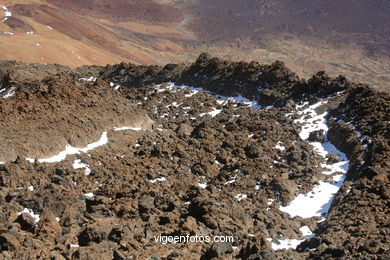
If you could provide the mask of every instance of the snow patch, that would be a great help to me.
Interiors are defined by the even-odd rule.
[[[33,210],[26,208],[24,208],[23,211],[16,213],[19,215],[24,214],[22,213],[26,213],[30,215],[34,220],[34,224],[38,223],[40,220],[40,216],[39,214],[35,214],[33,211]]]
[[[135,127],[125,126],[123,127],[116,127],[115,126],[114,131],[123,131],[127,130],[138,131],[146,130],[140,127]]]
[[[166,178],[164,177],[158,177],[158,178],[150,180],[148,181],[152,183],[162,182],[166,181]]]
[[[210,117],[214,117],[223,111],[221,109],[217,109],[213,107],[213,111],[205,113],[202,113],[198,115],[202,117],[205,115],[207,115],[205,114],[212,116]]]
[[[3,99],[6,99],[11,97],[14,96],[15,92],[16,94],[16,89],[17,88],[13,87],[12,88],[11,87],[3,97]]]
[[[293,248],[294,249],[304,240],[290,239],[287,239],[283,240],[278,240],[278,243],[276,243],[272,242],[271,245],[273,250],[280,250]]]
[[[273,250],[291,249],[295,249],[299,244],[305,240],[305,239],[300,240],[298,239],[288,239],[278,240],[278,243],[275,243],[271,242],[273,240],[269,238],[270,239],[266,239],[272,243],[271,244]],[[303,236],[307,237],[305,238],[307,239],[311,238],[315,236],[315,234],[313,234],[309,227],[305,226],[301,226],[300,230]]]
[[[26,162],[27,161],[31,163],[35,163],[35,159],[30,158],[26,158]]]
[[[236,199],[239,201],[240,201],[247,198],[247,195],[246,194],[242,194],[240,193],[236,195],[235,198]]]
[[[208,185],[206,184],[208,183],[198,183],[198,186],[201,188],[206,189]]]
[[[118,90],[121,86],[121,85],[113,83],[113,82],[108,83],[111,84],[109,85],[115,89],[113,90]]]
[[[280,141],[276,144],[275,148],[281,151],[284,151],[286,149],[282,144]]]
[[[2,20],[3,24],[8,18],[9,17],[13,16],[12,15],[12,12],[8,10],[9,9],[5,6],[0,6],[4,11],[4,18]]]
[[[65,159],[67,155],[77,154],[81,153],[85,153],[98,147],[107,144],[108,140],[107,131],[103,132],[99,140],[95,142],[89,144],[83,148],[72,147],[70,144],[66,145],[65,150],[49,158],[42,159],[38,159],[38,162],[43,163],[47,162],[48,163],[52,163],[59,162]]]
[[[89,176],[91,172],[91,169],[90,169],[88,164],[86,164],[82,163],[80,159],[76,159],[76,161],[75,159],[72,165],[74,169],[80,169],[85,168],[84,172],[86,176]]]
[[[94,82],[98,79],[96,77],[90,76],[92,77],[85,78],[81,78],[79,79],[80,81],[89,82]]]
[[[311,142],[310,143],[314,148],[317,153],[325,159],[329,153],[338,154],[343,161],[329,165],[321,165],[327,169],[322,172],[325,175],[331,175],[336,173],[340,173],[333,176],[333,182],[320,181],[319,184],[315,185],[312,191],[306,194],[299,194],[288,206],[280,206],[280,210],[289,214],[291,217],[298,216],[305,218],[309,218],[315,216],[325,216],[327,213],[335,195],[343,183],[349,166],[349,162],[345,154],[340,151],[327,140],[325,143]],[[312,131],[320,130],[324,130],[326,136],[328,129],[326,122],[326,112],[319,115],[313,110],[328,101],[325,100],[310,106],[302,111],[298,112],[302,117],[296,121],[304,125],[303,129],[299,135],[302,139],[306,140]],[[297,108],[302,108],[306,103],[302,105],[298,105]]]
[[[304,236],[308,239],[314,237],[315,235],[308,226],[302,226],[300,229],[301,232],[303,236]]]

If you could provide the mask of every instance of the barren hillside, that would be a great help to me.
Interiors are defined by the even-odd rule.
[[[207,1],[200,0],[172,1],[155,0],[107,1],[92,0],[82,1],[36,0],[20,1],[1,0],[0,47],[0,59],[18,60],[30,62],[57,63],[74,67],[87,64],[98,64],[102,65],[128,61],[140,64],[163,64],[171,62],[185,62],[193,59],[204,51],[226,58],[238,60],[272,62],[278,59],[284,61],[301,76],[308,77],[316,71],[325,70],[335,76],[342,74],[356,81],[365,82],[382,89],[388,88],[390,63],[388,54],[390,50],[389,43],[390,4],[387,0],[367,1],[303,1],[281,0],[276,1],[234,0],[221,1],[217,0]]]
[[[312,259],[389,259],[390,140],[390,95],[373,90],[365,85],[350,82],[342,76],[333,78],[320,71],[307,80],[300,79],[281,62],[266,64],[227,61],[204,54],[189,65],[143,66],[125,63],[103,67],[85,66],[72,70],[66,66],[0,62],[0,259]],[[182,239],[177,243],[171,242],[176,237]]]

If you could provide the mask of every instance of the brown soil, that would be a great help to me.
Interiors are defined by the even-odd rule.
[[[249,0],[205,1],[201,0],[179,1],[155,1],[149,0],[113,1],[109,2],[97,0],[79,1],[38,0],[20,1],[0,0],[0,4],[8,7],[12,14],[4,23],[0,23],[0,59],[17,60],[28,62],[58,63],[73,67],[95,64],[102,65],[119,63],[123,61],[141,64],[160,64],[186,62],[194,59],[202,52],[208,52],[214,55],[232,60],[258,60],[264,63],[271,63],[277,60],[282,60],[300,76],[308,78],[317,71],[326,70],[332,76],[344,75],[356,82],[364,82],[382,90],[387,90],[390,77],[389,44],[389,29],[384,25],[390,23],[388,14],[390,10],[389,2],[384,0],[373,2],[348,0],[342,1],[313,2],[299,1],[257,1]],[[34,35],[25,35],[29,31],[34,31]],[[37,48],[37,42],[41,47]]]

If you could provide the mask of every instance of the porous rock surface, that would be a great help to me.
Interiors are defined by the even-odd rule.
[[[124,63],[105,67],[84,67],[72,71],[65,67],[55,67],[42,68],[35,77],[21,77],[24,71],[34,71],[33,65],[2,63],[0,114],[0,162],[0,191],[2,202],[0,208],[0,259],[275,259],[298,259],[357,258],[384,259],[389,257],[389,241],[390,105],[390,96],[350,82],[343,77],[331,78],[321,71],[307,81],[299,78],[279,61],[271,65],[225,61],[203,54],[191,65],[139,66]],[[307,193],[320,181],[332,181],[321,173],[324,161],[307,141],[300,139],[301,126],[294,121],[297,117],[296,105],[304,101],[313,104],[325,98],[329,101],[317,111],[328,111],[328,138],[338,149],[347,154],[350,164],[345,183],[339,190],[325,219],[292,217],[278,208],[291,202],[299,193]],[[153,236],[164,235],[225,235],[234,237],[234,243],[156,243]],[[82,147],[99,139],[103,131],[107,131],[108,143],[84,153],[67,155],[65,160],[53,163],[30,162],[25,159],[47,158],[60,152],[66,144]],[[272,244],[283,238],[305,240],[296,249],[272,250]],[[228,96],[239,95],[258,102],[263,108],[254,110],[247,104],[219,98],[213,94]],[[186,88],[172,88],[168,81],[202,88],[207,91],[194,92]],[[316,235],[306,241],[299,229],[307,225]],[[312,135],[317,141],[325,137],[318,133]],[[84,165],[76,167],[76,159]],[[119,131],[114,127],[129,127]],[[336,155],[326,160],[338,160]],[[285,149],[276,149],[277,144]],[[92,76],[98,79],[84,79]]]

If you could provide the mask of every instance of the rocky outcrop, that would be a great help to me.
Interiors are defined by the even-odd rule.
[[[0,105],[0,116],[1,124],[0,137],[3,141],[0,145],[0,149],[4,152],[0,156],[0,161],[9,161],[15,160],[17,156],[31,158],[46,158],[59,153],[68,145],[76,147],[83,147],[99,139],[103,132],[119,126],[141,127],[147,129],[152,129],[152,122],[146,113],[127,103],[125,98],[109,87],[107,83],[99,79],[95,82],[84,82],[63,73],[53,78],[27,84],[11,86],[15,89],[15,94],[10,98],[3,99]]]

